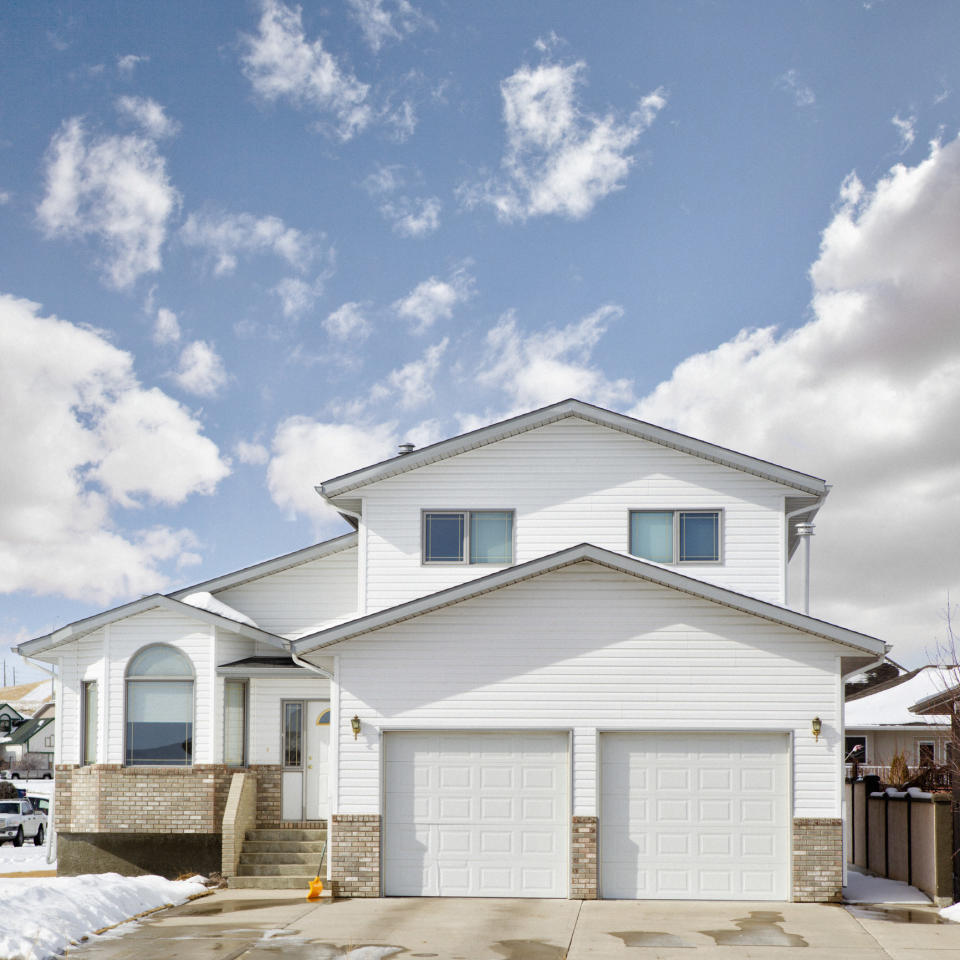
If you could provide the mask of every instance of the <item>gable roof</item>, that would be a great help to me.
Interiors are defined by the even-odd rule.
[[[845,707],[845,726],[849,729],[913,726],[920,728],[932,725],[942,725],[950,722],[936,716],[921,716],[910,709],[917,701],[934,697],[956,682],[956,668],[933,665],[927,665],[864,691],[847,700]]]
[[[812,617],[808,615],[665,569],[654,564],[586,543],[577,545],[405,603],[310,634],[293,642],[294,651],[301,655],[383,628],[582,561],[589,561],[626,574],[786,626],[851,648],[874,659],[883,655],[890,647],[881,640]]]
[[[160,594],[154,594],[120,606],[96,615],[76,621],[50,633],[18,645],[13,649],[21,656],[35,657],[61,644],[76,640],[108,624],[158,608],[228,629],[232,632],[250,639],[264,641],[288,649],[288,643],[276,635],[223,616]]]
[[[6,742],[9,745],[25,744],[29,739],[44,729],[45,727],[54,722],[54,718],[40,718],[42,719],[31,718],[18,726],[11,734]]]
[[[576,417],[751,474],[794,488],[812,497],[823,498],[829,490],[825,480],[701,440],[572,398],[426,446],[425,447],[324,481],[317,489],[327,500],[333,500],[364,486],[569,417]]]

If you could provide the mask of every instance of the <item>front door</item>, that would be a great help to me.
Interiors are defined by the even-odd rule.
[[[327,818],[329,810],[328,752],[329,746],[330,712],[328,702],[315,700],[286,700],[281,703],[282,721],[282,751],[283,763],[281,805],[283,820],[322,820]]]

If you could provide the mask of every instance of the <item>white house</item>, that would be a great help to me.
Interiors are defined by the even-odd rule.
[[[829,491],[823,480],[570,399],[326,481],[317,490],[355,529],[347,535],[165,596],[150,596],[20,645],[19,653],[58,665],[57,798],[61,869],[79,871],[95,861],[169,870],[218,858],[227,793],[234,770],[255,774],[257,823],[279,827],[330,823],[329,875],[340,894],[821,900],[838,897],[842,870],[843,677],[880,661],[888,648],[879,640],[814,618],[787,605],[787,564]]]

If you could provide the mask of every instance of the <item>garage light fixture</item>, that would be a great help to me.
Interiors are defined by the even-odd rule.
[[[361,722],[357,714],[351,720],[351,728],[354,735],[355,741],[358,737],[360,732],[361,726]]]
[[[811,730],[816,742],[818,742],[822,727],[822,722],[819,717],[815,717],[812,721]]]

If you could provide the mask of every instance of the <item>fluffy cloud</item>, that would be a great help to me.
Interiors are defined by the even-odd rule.
[[[245,464],[252,465],[261,465],[266,463],[269,458],[269,453],[266,447],[259,443],[240,440],[235,444],[233,450],[234,454],[239,461]]]
[[[915,142],[915,129],[917,117],[914,114],[902,119],[898,113],[891,120],[899,135],[901,146],[901,153],[906,151]]]
[[[445,338],[438,343],[427,348],[422,357],[390,372],[383,382],[375,384],[370,393],[369,402],[378,403],[393,399],[404,409],[411,409],[421,406],[434,398],[433,381],[449,343],[449,339]]]
[[[52,141],[46,157],[46,193],[37,210],[39,222],[48,237],[95,238],[101,245],[101,262],[107,284],[119,289],[131,287],[141,275],[161,269],[161,250],[166,237],[167,224],[179,201],[179,195],[168,179],[164,158],[160,156],[153,140],[139,136],[89,136],[79,117],[65,122]]]
[[[453,272],[448,280],[431,277],[420,283],[405,297],[395,302],[392,306],[400,316],[411,321],[411,333],[422,334],[440,319],[450,319],[456,306],[470,298],[474,291],[474,279],[461,267]]]
[[[366,41],[374,52],[378,52],[385,42],[393,40],[397,41],[425,26],[436,28],[432,21],[418,10],[407,0],[348,0],[351,13],[360,26]]]
[[[226,275],[235,271],[240,255],[271,254],[277,256],[299,271],[305,269],[317,254],[321,238],[286,225],[282,219],[274,216],[257,217],[248,213],[231,214],[208,211],[189,215],[180,232],[180,237],[185,244],[205,249],[214,259],[214,272],[218,275]]]
[[[160,139],[177,134],[179,128],[179,124],[167,116],[161,104],[149,98],[132,96],[120,96],[116,102],[116,109],[124,117],[139,125],[148,136],[154,139]]]
[[[954,533],[960,526],[960,435],[955,427],[960,404],[960,326],[957,322],[960,280],[960,140],[933,146],[928,157],[912,168],[898,163],[869,191],[853,175],[843,184],[838,209],[823,233],[819,257],[811,269],[813,319],[801,328],[779,334],[774,328],[746,331],[710,352],[691,357],[632,411],[638,416],[828,478],[835,486],[824,508],[814,544],[813,613],[899,643],[893,656],[919,663],[943,629],[939,618],[949,589],[956,598],[960,586]]]
[[[278,506],[293,516],[300,515],[311,518],[317,536],[327,535],[343,525],[336,511],[325,504],[313,488],[322,481],[384,459],[396,453],[397,436],[395,424],[346,424],[317,421],[307,417],[290,417],[278,426],[272,442],[272,455],[267,471],[267,484],[271,497]]]
[[[130,54],[117,57],[117,68],[119,73],[126,76],[131,76],[136,66],[140,63],[149,61],[149,56],[143,56]]]
[[[590,213],[599,200],[622,187],[633,161],[630,150],[667,102],[662,88],[643,97],[632,114],[619,120],[612,111],[598,117],[582,110],[577,93],[587,66],[582,61],[566,65],[547,61],[536,67],[523,66],[500,84],[508,145],[502,163],[504,175],[478,187],[463,188],[460,195],[470,206],[482,201],[493,205],[500,219],[507,221],[552,214],[578,219]]]
[[[127,533],[117,529],[117,508],[134,508],[146,502],[176,506],[194,494],[210,494],[230,470],[213,442],[202,435],[201,426],[184,407],[159,390],[142,388],[135,377],[131,355],[110,344],[97,333],[40,313],[37,304],[0,295],[0,441],[5,452],[0,472],[5,508],[0,513],[0,592],[55,593],[98,604],[163,589],[167,581],[160,564],[176,560],[196,543],[190,531],[154,526]]]
[[[560,328],[525,333],[521,330],[513,313],[508,313],[487,333],[485,353],[475,379],[482,386],[501,390],[510,400],[513,409],[507,415],[542,406],[569,397],[575,397],[609,407],[620,407],[633,401],[634,396],[631,380],[609,380],[591,360],[592,351],[611,323],[622,316],[622,309],[614,305],[604,305],[584,318]]]
[[[436,231],[440,224],[440,213],[442,205],[438,197],[430,197],[425,199],[411,200],[406,198],[385,202],[380,208],[383,216],[392,221],[394,232],[403,237],[420,237]]]
[[[779,89],[789,94],[793,99],[796,106],[801,108],[812,107],[816,102],[816,97],[812,89],[800,80],[798,73],[795,69],[790,69],[776,79],[776,85]]]
[[[301,8],[288,6],[278,0],[263,0],[261,17],[256,35],[243,37],[246,50],[243,60],[243,70],[258,95],[268,102],[284,99],[299,107],[308,107],[335,117],[337,135],[346,141],[369,124],[373,115],[367,100],[369,86],[342,68],[335,58],[325,50],[321,40],[308,41],[304,33]]]
[[[175,313],[165,308],[158,308],[153,333],[154,342],[161,345],[178,342],[181,335],[178,319]]]
[[[302,316],[310,310],[323,292],[327,275],[323,274],[311,282],[295,277],[284,278],[273,288],[273,292],[279,297],[283,314],[286,318],[296,319]]]
[[[367,338],[371,331],[371,325],[363,314],[364,305],[357,302],[347,302],[331,313],[323,322],[324,329],[334,340],[361,342]]]
[[[205,341],[197,340],[186,345],[181,353],[178,369],[174,375],[174,380],[185,391],[200,396],[213,396],[225,385],[228,379],[222,360],[212,345]]]

